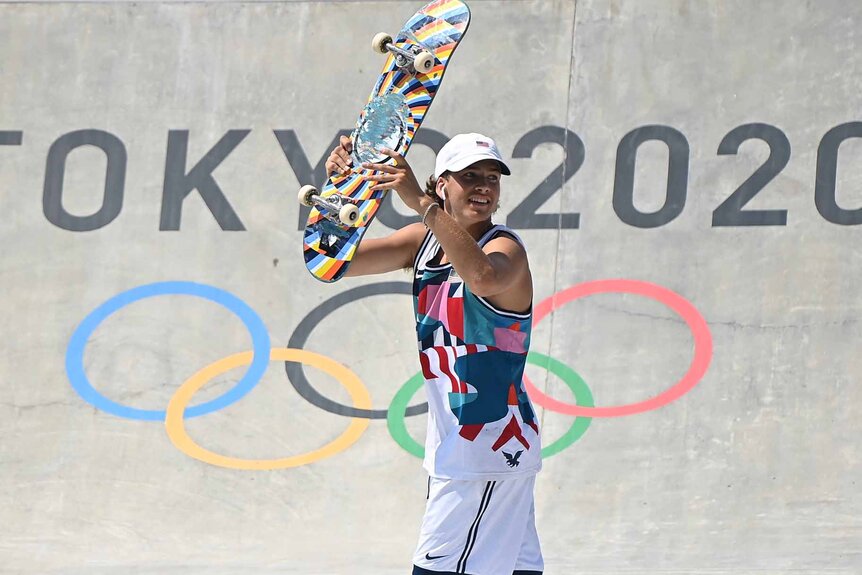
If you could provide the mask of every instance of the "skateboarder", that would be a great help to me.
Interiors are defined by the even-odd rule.
[[[532,310],[532,279],[524,244],[512,230],[491,221],[499,202],[502,176],[511,174],[493,139],[474,133],[456,135],[441,150],[436,159],[434,173],[423,190],[403,155],[384,149],[391,162],[362,164],[377,174],[366,176],[377,190],[395,190],[409,208],[421,216],[421,223],[410,224],[384,238],[363,240],[346,275],[355,276],[412,268],[416,329],[429,407],[424,466],[429,475],[428,496],[419,541],[413,560],[413,574],[466,573],[474,575],[540,574],[544,567],[536,528],[533,496],[535,476],[541,467],[541,445],[537,419],[521,383],[530,341]],[[352,141],[344,136],[325,164],[329,173],[348,172],[351,166]]]

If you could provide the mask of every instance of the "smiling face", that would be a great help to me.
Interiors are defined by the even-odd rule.
[[[438,179],[437,186],[437,195],[445,198],[445,209],[462,225],[469,231],[483,227],[487,227],[492,215],[497,209],[499,200],[501,171],[499,163],[494,160],[482,160],[458,172],[448,172]]]

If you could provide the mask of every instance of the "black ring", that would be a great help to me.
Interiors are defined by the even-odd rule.
[[[405,282],[380,282],[356,287],[340,293],[325,301],[308,313],[295,329],[289,340],[287,348],[303,349],[313,329],[328,315],[345,304],[374,295],[393,294],[401,294],[412,295],[412,284]],[[285,368],[288,379],[299,394],[310,403],[328,412],[345,416],[372,419],[387,419],[388,410],[361,409],[339,403],[324,396],[314,389],[304,374],[303,364],[292,362],[285,362]],[[406,417],[428,412],[428,404],[424,403],[408,407],[405,413]]]

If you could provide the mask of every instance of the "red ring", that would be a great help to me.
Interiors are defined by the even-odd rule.
[[[538,325],[543,318],[551,312],[576,299],[594,294],[611,292],[642,295],[663,303],[674,311],[686,322],[694,337],[694,357],[689,369],[679,382],[665,391],[645,401],[608,407],[587,407],[556,400],[536,388],[525,374],[524,381],[529,396],[536,403],[549,410],[570,415],[590,417],[617,417],[649,411],[665,405],[677,399],[692,389],[705,374],[712,359],[712,338],[708,325],[697,309],[682,296],[666,288],[650,283],[634,280],[615,279],[587,282],[570,287],[543,300],[534,310],[534,325]]]

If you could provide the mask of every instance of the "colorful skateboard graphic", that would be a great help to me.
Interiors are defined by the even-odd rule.
[[[374,37],[372,44],[375,51],[389,55],[351,136],[354,145],[352,170],[348,175],[332,174],[320,192],[312,186],[303,186],[299,192],[299,202],[312,207],[304,234],[303,250],[306,267],[318,279],[325,282],[335,282],[345,273],[368,226],[372,221],[387,191],[370,191],[371,184],[362,177],[370,172],[359,167],[364,162],[391,162],[390,158],[380,153],[380,148],[389,148],[405,156],[436,94],[451,56],[467,29],[470,18],[469,7],[460,0],[435,0],[419,10],[404,26],[395,38],[383,33]]]

